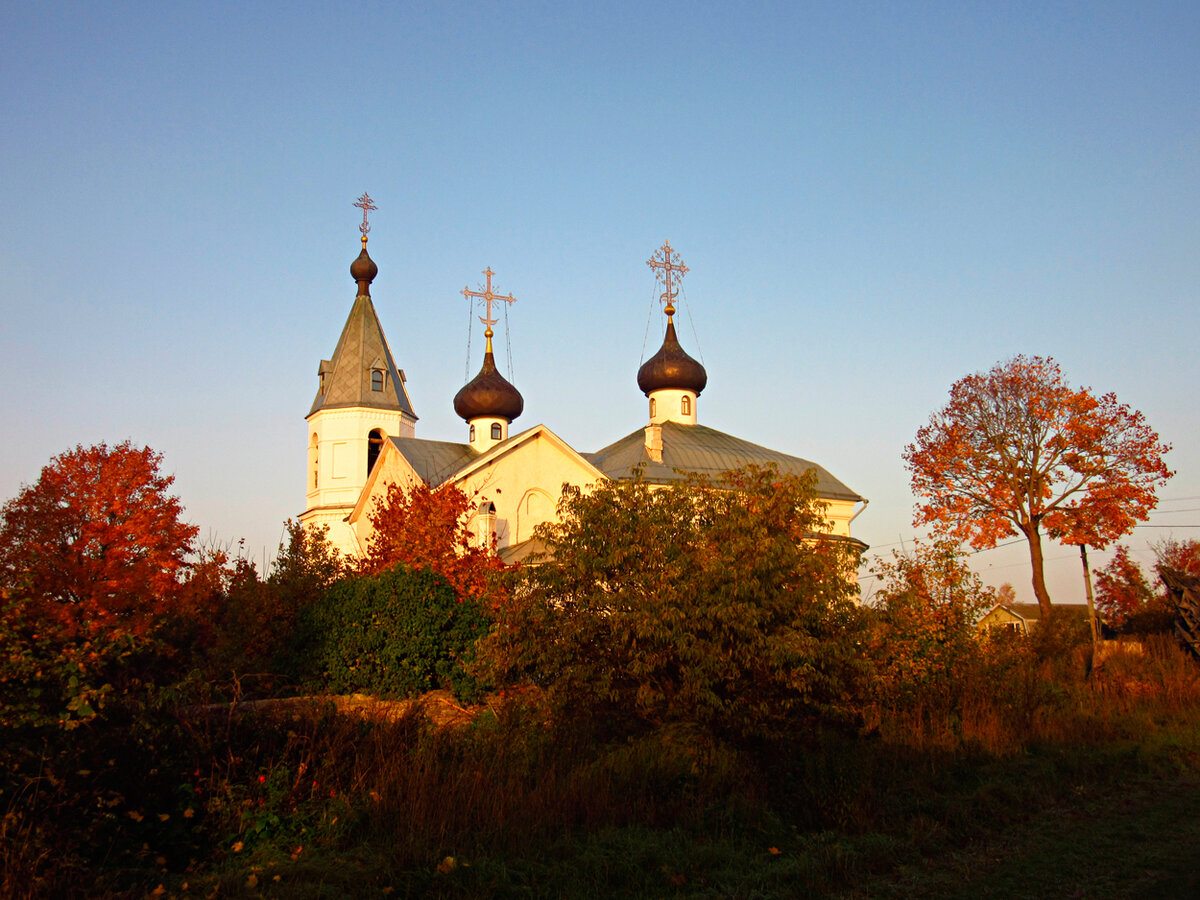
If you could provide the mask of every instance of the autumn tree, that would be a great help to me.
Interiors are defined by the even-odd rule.
[[[179,520],[182,510],[178,499],[169,493],[173,477],[160,473],[161,455],[147,447],[136,447],[127,441],[112,447],[103,443],[88,447],[79,446],[52,459],[34,485],[27,486],[0,511],[0,585],[11,595],[25,595],[49,616],[71,629],[93,632],[118,626],[136,633],[144,632],[170,611],[179,596],[180,577],[198,529]]]
[[[1153,574],[1149,576],[1132,557],[1127,547],[1120,545],[1106,567],[1095,571],[1096,607],[1111,627],[1129,633],[1151,633],[1171,630],[1173,616],[1166,587]],[[1200,575],[1200,541],[1167,539],[1151,546],[1156,560],[1154,570],[1163,567],[1186,575]]]
[[[1153,545],[1156,565],[1168,568],[1187,575],[1200,576],[1200,541],[1194,539],[1184,540],[1177,540],[1169,538]]]
[[[365,574],[376,574],[397,563],[402,563],[413,569],[429,568],[445,578],[459,596],[482,600],[490,595],[494,587],[494,575],[505,567],[494,554],[494,547],[484,547],[475,542],[468,526],[473,506],[471,498],[456,485],[446,484],[434,489],[424,482],[416,482],[408,486],[393,483],[386,494],[369,515],[373,530],[360,570]]]
[[[917,544],[911,552],[893,553],[892,559],[878,559],[870,570],[880,583],[871,600],[879,612],[873,650],[887,694],[900,699],[910,695],[928,696],[947,691],[975,648],[974,633],[977,619],[997,602],[997,592],[983,584],[979,576],[970,570],[957,544],[947,540]]]
[[[1020,534],[1027,541],[1031,558],[1033,587],[1044,617],[1049,618],[1052,604],[1045,584],[1042,534],[1067,543],[1104,547],[1146,518],[1157,502],[1157,491],[1172,474],[1162,460],[1169,448],[1146,423],[1142,414],[1117,401],[1113,393],[1096,396],[1088,388],[1070,388],[1053,359],[1018,356],[985,372],[967,376],[951,386],[949,403],[934,414],[903,452],[914,492],[920,499],[914,521],[980,549],[994,547],[1001,539]]]
[[[800,720],[847,716],[863,665],[855,645],[863,624],[851,575],[858,561],[850,545],[825,534],[824,510],[815,495],[814,479],[780,475],[772,469],[748,468],[718,479],[655,488],[638,480],[599,483],[588,491],[565,488],[557,520],[536,531],[548,549],[548,559],[519,571],[519,583],[480,653],[498,684],[534,683],[561,716],[612,735],[666,727],[692,730],[709,737],[739,739],[788,733]]]
[[[1109,625],[1118,629],[1123,628],[1130,619],[1143,611],[1154,602],[1155,597],[1142,569],[1131,557],[1127,547],[1120,545],[1107,566],[1095,572],[1095,607]]]

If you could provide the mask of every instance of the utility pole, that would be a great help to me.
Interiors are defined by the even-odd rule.
[[[1083,568],[1090,628],[1092,637],[1093,659],[1093,666],[1095,665],[1096,655],[1099,639],[1098,623],[1096,619],[1092,585],[1088,563],[1086,544],[1080,544],[1081,557]]]

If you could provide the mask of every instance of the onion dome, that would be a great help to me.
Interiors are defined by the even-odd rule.
[[[455,395],[453,403],[455,411],[460,417],[469,422],[478,418],[501,418],[510,422],[523,412],[523,398],[519,391],[501,375],[495,364],[493,354],[489,346],[480,372]]]
[[[359,255],[352,263],[350,267],[351,276],[358,284],[358,294],[362,296],[369,296],[369,286],[378,273],[378,267],[367,253],[366,244],[367,240],[365,235],[362,239],[363,246]]]
[[[707,374],[703,365],[688,355],[679,344],[673,322],[669,317],[663,344],[659,351],[639,368],[637,382],[640,389],[648,396],[654,391],[666,389],[684,390],[693,392],[698,396],[706,386]]]

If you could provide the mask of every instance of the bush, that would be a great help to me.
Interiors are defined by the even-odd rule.
[[[413,570],[397,565],[378,574],[347,579],[334,584],[317,601],[299,612],[294,653],[300,675],[316,688],[339,692],[367,692],[383,698],[409,697],[437,688],[449,688],[461,699],[474,699],[480,686],[463,668],[472,656],[475,642],[487,629],[489,621],[478,603],[469,599],[460,600],[447,580],[428,569]]]
[[[864,674],[857,644],[863,625],[849,575],[856,560],[846,543],[824,537],[824,512],[815,495],[813,479],[779,475],[774,469],[748,468],[714,481],[695,480],[676,486],[653,488],[639,480],[599,483],[589,492],[567,489],[559,506],[559,520],[538,531],[553,558],[524,570],[482,653],[492,674],[502,683],[530,682],[542,688],[553,712],[610,736],[667,728],[734,742],[795,734],[814,719],[846,721],[856,715],[855,694]]]

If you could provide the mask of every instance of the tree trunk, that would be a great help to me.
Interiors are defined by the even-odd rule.
[[[1047,621],[1051,615],[1051,600],[1045,584],[1043,558],[1040,536],[1036,523],[1021,527],[1029,544],[1032,569],[1032,584],[1040,609],[1042,621]]]

